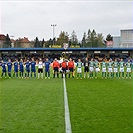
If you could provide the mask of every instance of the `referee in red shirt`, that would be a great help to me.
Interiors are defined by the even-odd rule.
[[[68,64],[69,76],[70,79],[70,73],[72,73],[72,77],[74,78],[74,63],[72,59],[70,57]]]
[[[57,58],[56,57],[53,63],[53,69],[54,71],[53,78],[55,78],[55,74],[57,74],[58,79],[59,77],[59,69],[60,65],[58,61],[57,62]]]
[[[61,62],[62,70],[62,79],[64,74],[65,78],[66,76],[67,64],[67,63],[64,58],[62,64]]]

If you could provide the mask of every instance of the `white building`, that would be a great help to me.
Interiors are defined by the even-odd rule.
[[[125,30],[121,30],[120,32],[120,36],[114,36],[113,39],[113,47],[116,48],[114,47],[128,48],[133,48],[133,29],[129,29]]]
[[[120,43],[120,47],[126,48],[130,48],[133,47],[133,29],[129,29],[125,30],[121,30]]]

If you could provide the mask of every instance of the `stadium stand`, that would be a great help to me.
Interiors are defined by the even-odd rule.
[[[4,59],[2,60],[6,61],[10,58],[12,60],[14,60],[16,58],[20,59],[21,58],[30,58],[35,57],[33,58],[38,59],[39,57],[43,58],[47,57],[52,60],[51,61],[55,58],[60,59],[60,57],[70,58],[71,56],[76,62],[79,57],[82,61],[83,59],[84,61],[85,57],[93,58],[92,57],[100,61],[104,58],[110,59],[110,58],[114,59],[115,58],[123,58],[125,60],[130,57],[131,58],[133,58],[133,48],[69,48],[65,50],[64,48],[0,48],[0,59]]]

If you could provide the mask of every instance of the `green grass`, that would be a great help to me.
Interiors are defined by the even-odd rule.
[[[64,131],[64,115],[63,86],[62,81],[59,79],[44,80],[30,79],[0,79],[1,89],[1,120],[1,132],[6,133],[59,133],[63,133]]]
[[[110,79],[101,79],[101,74],[99,74],[97,79],[70,79],[66,79],[69,107],[70,109],[70,116],[72,127],[72,132],[75,133],[133,133],[132,125],[133,115],[132,117],[133,111],[132,97],[133,93],[133,81],[130,79],[116,79],[118,78]],[[2,78],[0,81],[0,100],[1,104],[0,109],[1,110],[0,115],[1,116],[0,123],[0,133],[65,133],[64,114],[63,82],[61,78],[57,79],[58,78],[47,80],[43,79],[6,79]]]
[[[80,79],[76,79],[70,80],[72,79],[67,79],[67,85],[69,104],[71,121],[73,133],[133,133],[132,126],[132,90],[133,88],[131,79],[106,79],[104,80],[100,78],[96,79]]]

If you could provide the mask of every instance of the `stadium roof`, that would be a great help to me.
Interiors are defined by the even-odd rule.
[[[65,51],[131,51],[133,50],[133,48],[69,48]],[[0,48],[0,51],[64,51],[66,50],[63,48]]]
[[[133,31],[133,29],[122,29],[124,30],[120,30],[123,31]]]

